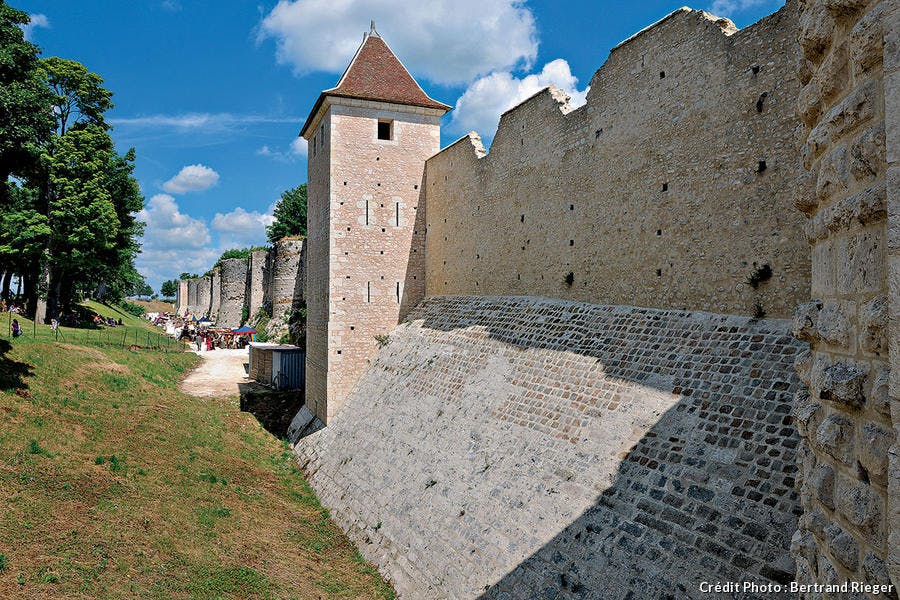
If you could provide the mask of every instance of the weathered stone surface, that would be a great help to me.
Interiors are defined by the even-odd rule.
[[[235,258],[220,261],[221,293],[221,303],[216,323],[221,326],[228,327],[237,327],[241,325],[247,298],[247,273],[248,265],[247,260]]]
[[[875,9],[868,12],[863,18],[858,21],[851,31],[849,39],[850,43],[850,57],[853,68],[854,77],[859,78],[872,69],[882,63],[883,51],[883,31],[882,26],[883,12],[880,5]]]
[[[791,578],[788,543],[796,528],[795,455],[796,433],[790,420],[792,398],[800,385],[791,367],[801,344],[790,340],[787,322],[685,312],[601,306],[545,299],[500,297],[434,297],[426,300],[390,336],[333,422],[295,447],[321,500],[359,546],[409,597],[476,597],[490,584],[489,597],[532,598],[548,590],[567,598],[575,581],[586,597],[618,596],[626,590],[641,590],[640,597],[699,597],[698,580]]]
[[[830,302],[825,304],[817,316],[816,323],[816,328],[822,341],[833,346],[842,347],[846,347],[850,339],[850,322],[847,316],[847,312],[838,302]]]
[[[850,534],[843,530],[835,523],[830,523],[824,530],[827,544],[832,556],[840,562],[848,570],[855,571],[859,563],[859,547],[855,539]]]
[[[846,520],[850,524],[855,527],[861,538],[876,546],[882,546],[884,542],[883,520],[884,516],[884,500],[880,493],[867,484],[842,476],[836,489],[835,501],[837,510]],[[847,567],[852,569],[856,567]]]
[[[835,459],[846,464],[852,464],[854,458],[853,445],[854,438],[853,421],[837,413],[833,413],[824,418],[815,433],[815,437],[810,437],[810,442],[817,451],[823,452]]]
[[[793,315],[792,328],[792,334],[799,339],[808,342],[814,342],[819,340],[819,331],[817,325],[819,312],[821,311],[823,306],[820,301],[815,300],[802,304],[796,307]]]
[[[844,362],[838,362],[830,365],[823,372],[823,376],[818,386],[819,397],[850,407],[860,407],[865,401],[863,387],[867,374],[866,370],[857,365]]]
[[[826,465],[820,465],[814,470],[810,479],[810,484],[812,485],[813,491],[818,501],[824,506],[832,510],[834,509],[834,485],[835,475],[833,469]]]
[[[886,355],[888,350],[888,301],[886,297],[878,297],[861,305],[859,311],[860,335],[860,346],[865,351],[881,355]]]
[[[757,302],[768,316],[788,317],[796,304],[808,299],[807,241],[796,237],[803,218],[791,204],[807,206],[816,202],[811,180],[797,161],[795,131],[801,125],[793,110],[798,91],[795,6],[791,5],[749,28],[727,35],[699,11],[682,11],[616,49],[593,77],[586,105],[575,110],[551,87],[503,114],[488,155],[468,135],[426,161],[427,195],[426,280],[427,294],[536,295],[599,303],[682,308],[734,314],[754,315]],[[764,282],[748,282],[766,264],[773,275]]]
[[[888,463],[888,451],[895,438],[893,432],[874,422],[867,422],[860,427],[859,438],[859,461],[866,470],[869,478],[873,481],[883,486],[887,485]]]

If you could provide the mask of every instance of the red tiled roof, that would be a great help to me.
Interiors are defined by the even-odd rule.
[[[422,89],[383,40],[379,36],[370,34],[365,38],[353,59],[335,87],[322,92],[305,123],[300,135],[303,135],[322,104],[326,96],[353,98],[437,109],[447,111],[453,107],[431,99]]]

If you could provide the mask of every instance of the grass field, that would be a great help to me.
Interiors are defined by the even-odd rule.
[[[28,335],[32,323],[22,322],[27,335],[15,340],[0,334],[0,546],[0,598],[68,597],[233,598],[392,598],[393,591],[331,521],[299,471],[286,445],[263,430],[252,416],[238,411],[237,397],[202,400],[177,391],[177,381],[200,359],[190,353],[149,351],[79,342],[76,330],[65,343]],[[150,326],[127,315],[121,318],[133,329],[146,329]]]

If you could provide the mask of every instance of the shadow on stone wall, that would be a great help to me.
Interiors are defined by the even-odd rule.
[[[298,454],[323,502],[369,558],[392,576],[401,594],[497,598],[701,598],[700,581],[783,583],[794,577],[789,545],[800,512],[795,485],[798,437],[791,415],[794,394],[802,388],[792,364],[805,345],[789,336],[787,322],[706,313],[603,306],[539,298],[449,296],[428,298],[415,309],[366,371],[333,425],[297,446]],[[378,559],[415,548],[414,559]],[[372,472],[380,474],[377,487],[369,487]],[[756,597],[750,594],[728,593],[724,597]]]
[[[792,418],[793,394],[802,386],[793,371],[793,358],[802,345],[788,334],[785,323],[702,313],[590,305],[523,298],[478,298],[481,305],[473,312],[471,297],[459,297],[455,313],[453,299],[443,298],[440,312],[426,310],[422,328],[445,332],[474,326],[493,339],[523,351],[534,349],[563,350],[594,359],[604,388],[615,378],[680,398],[618,456],[620,462],[607,487],[596,499],[597,503],[488,590],[482,598],[662,598],[711,597],[698,589],[699,581],[786,584],[794,579],[794,565],[788,550],[801,511],[796,486],[798,435]],[[503,403],[493,415],[571,442],[576,454],[589,433],[588,419],[604,420],[603,412],[633,400],[625,390],[612,394],[584,382],[571,388],[571,402],[562,401],[559,409],[550,408],[549,426],[535,424],[535,415],[548,416],[548,407],[539,401],[553,392],[522,398],[526,403]],[[530,387],[546,390],[566,387],[566,371],[547,364]],[[728,597],[774,597],[750,592],[724,594]],[[706,326],[690,325],[690,321],[708,319]]]
[[[553,599],[643,599],[726,598],[769,599],[796,596],[741,588],[721,594],[703,593],[700,582],[745,582],[759,586],[784,585],[794,580],[794,565],[789,553],[791,537],[801,511],[794,483],[797,468],[793,458],[797,440],[785,398],[751,408],[739,401],[710,402],[693,395],[678,401],[623,457],[610,486],[597,497],[597,503],[479,596],[484,599],[544,598]],[[772,408],[777,410],[758,422],[749,413]]]

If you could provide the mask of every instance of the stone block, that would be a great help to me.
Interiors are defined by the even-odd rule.
[[[834,412],[823,419],[810,441],[814,449],[827,454],[836,460],[848,465],[854,464],[854,424],[847,417]]]
[[[850,478],[846,476],[840,476],[835,491],[835,499],[836,509],[859,533],[862,539],[876,548],[883,548],[885,541],[885,533],[883,529],[885,500],[881,493],[870,485]]]
[[[862,566],[862,572],[865,577],[866,582],[876,585],[889,584],[890,580],[888,574],[886,563],[877,555],[870,551],[865,551]]]
[[[872,69],[882,63],[883,51],[883,37],[882,22],[883,14],[882,5],[879,6],[865,14],[854,26],[850,33],[849,39],[850,49],[850,57],[854,78],[858,79]]]
[[[832,36],[835,26],[834,19],[823,3],[813,2],[806,4],[800,12],[799,26],[800,30],[800,45],[805,58],[816,64],[820,62],[822,57],[831,44]]]
[[[871,407],[883,415],[890,417],[891,413],[891,408],[889,394],[889,379],[890,369],[885,365],[879,364],[873,367],[872,384],[869,403]]]
[[[862,133],[854,140],[850,148],[849,171],[856,183],[864,183],[885,172],[885,133],[884,122],[880,122]]]
[[[829,344],[841,348],[846,348],[850,340],[850,333],[851,331],[850,322],[845,309],[839,304],[835,302],[826,302],[816,318],[816,328],[821,340]]]
[[[834,363],[824,369],[821,378],[817,383],[818,394],[820,398],[834,402],[845,407],[856,408],[862,406],[865,402],[863,387],[867,374],[867,370],[855,364],[843,362]]]
[[[848,154],[845,146],[838,146],[823,156],[821,160],[816,181],[816,193],[820,204],[824,203],[834,196],[841,195],[846,192],[850,176],[848,165]]]
[[[817,157],[821,155],[828,149],[834,146],[847,131],[854,129],[862,123],[869,120],[877,114],[880,98],[876,81],[870,81],[854,90],[825,114],[809,134],[807,140],[812,156]]]
[[[837,271],[837,289],[839,293],[848,295],[870,293],[880,291],[885,280],[886,264],[885,242],[883,230],[873,226],[854,235],[850,235],[837,240],[835,260],[840,267]]]
[[[812,343],[818,341],[819,337],[819,331],[817,325],[819,313],[823,307],[822,301],[815,300],[802,304],[796,307],[793,315],[792,326],[792,334],[798,339]]]
[[[871,481],[883,486],[887,485],[888,463],[888,452],[891,445],[894,441],[894,432],[874,422],[866,422],[860,427],[859,432],[858,460],[866,470]]]
[[[859,565],[859,546],[855,539],[849,533],[845,531],[836,523],[830,523],[824,530],[826,544],[831,555],[845,568],[851,571],[855,571]]]
[[[835,474],[832,468],[825,464],[821,464],[814,469],[809,479],[813,494],[820,503],[831,510],[835,508],[834,499],[834,488]]]
[[[882,296],[860,305],[859,311],[860,347],[867,352],[882,355],[887,355],[888,349],[888,329],[889,325],[888,312],[888,299]]]

